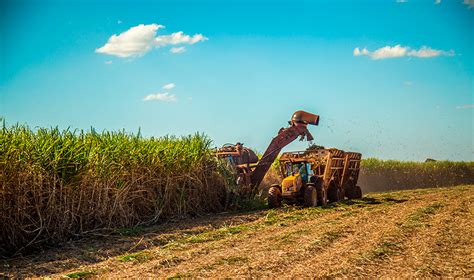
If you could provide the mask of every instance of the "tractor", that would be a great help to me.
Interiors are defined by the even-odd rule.
[[[333,148],[328,149],[320,148],[294,152],[284,152],[279,159],[280,167],[280,172],[283,179],[279,185],[272,185],[268,191],[268,204],[270,208],[276,208],[281,206],[282,201],[303,204],[304,206],[313,207],[319,205],[326,206],[328,202],[336,202],[345,198],[356,199],[362,197],[361,189],[357,184],[360,168],[361,154],[353,152],[345,152],[341,150]]]

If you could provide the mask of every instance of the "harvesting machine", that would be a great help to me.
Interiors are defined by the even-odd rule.
[[[328,149],[320,148],[294,152],[287,152],[282,154],[279,160],[280,164],[280,171],[283,178],[281,184],[272,185],[268,192],[268,203],[271,208],[275,208],[280,206],[282,201],[303,203],[306,206],[326,205],[328,200],[331,202],[336,202],[345,198],[356,199],[362,197],[361,189],[357,184],[360,168],[361,154],[353,152],[345,152],[341,150],[333,148]]]
[[[268,202],[270,207],[280,207],[282,200],[301,202],[308,206],[316,206],[318,200],[324,206],[328,200],[336,201],[346,196],[350,198],[357,197],[357,189],[360,194],[360,188],[356,186],[359,170],[361,154],[355,153],[348,153],[335,149],[319,149],[308,152],[295,152],[283,153],[280,158],[281,174],[283,179],[281,184],[271,186],[268,195]],[[312,141],[313,137],[306,126],[319,124],[319,116],[303,111],[296,111],[292,116],[288,127],[280,129],[278,133],[272,140],[260,160],[253,151],[239,143],[235,144],[226,144],[216,150],[216,155],[219,159],[226,160],[233,169],[237,185],[239,186],[239,194],[243,196],[251,196],[255,194],[265,175],[283,148],[300,137],[300,141]],[[295,169],[297,165],[299,169]]]

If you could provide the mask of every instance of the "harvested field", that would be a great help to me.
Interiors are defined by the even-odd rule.
[[[226,213],[174,222],[147,228],[125,228],[112,235],[91,237],[86,240],[70,242],[59,249],[51,249],[29,257],[4,260],[1,267],[6,276],[99,277],[152,276],[177,278],[190,277],[283,277],[368,276],[411,277],[459,277],[472,278],[474,274],[472,255],[474,248],[474,217],[473,213],[474,185],[466,185],[448,188],[421,189],[369,194],[360,200],[344,201],[322,208],[285,207],[277,210],[261,210],[237,213]]]

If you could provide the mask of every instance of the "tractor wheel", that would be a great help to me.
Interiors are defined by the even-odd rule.
[[[335,202],[339,201],[341,196],[341,192],[339,188],[332,182],[331,182],[329,187],[327,191],[327,195],[330,202]]]
[[[339,190],[339,199],[338,199],[339,201],[344,200],[345,196],[345,194],[344,189],[338,188]]]
[[[310,184],[308,184],[305,189],[304,192],[304,206],[307,207],[313,207],[317,206],[318,201],[317,196],[317,191],[314,185]]]
[[[315,186],[317,193],[317,197],[318,203],[316,203],[320,206],[326,206],[327,204],[327,192],[323,182],[322,179],[318,178],[317,182],[316,180]]]
[[[360,187],[361,186],[355,186],[354,191],[354,195],[355,197],[353,198],[357,199],[361,199],[362,197],[362,191]]]
[[[268,204],[269,208],[277,208],[281,207],[282,197],[280,189],[278,185],[275,185],[271,186],[268,192]]]
[[[345,196],[349,199],[353,199],[355,196],[355,186],[354,186],[351,184],[346,184],[344,187],[344,192]]]

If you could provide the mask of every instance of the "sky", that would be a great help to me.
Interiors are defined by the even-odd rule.
[[[474,161],[474,0],[461,0],[283,1],[51,1],[1,0],[0,5],[0,115],[9,124],[22,123],[33,127],[53,127],[81,129],[141,131],[143,136],[186,135],[198,132],[207,134],[216,146],[239,141],[262,153],[281,127],[285,126],[295,110],[304,110],[320,115],[320,125],[309,127],[316,144],[359,152],[365,157],[422,161],[428,159]],[[296,141],[283,149],[287,151],[307,148],[308,143]]]

